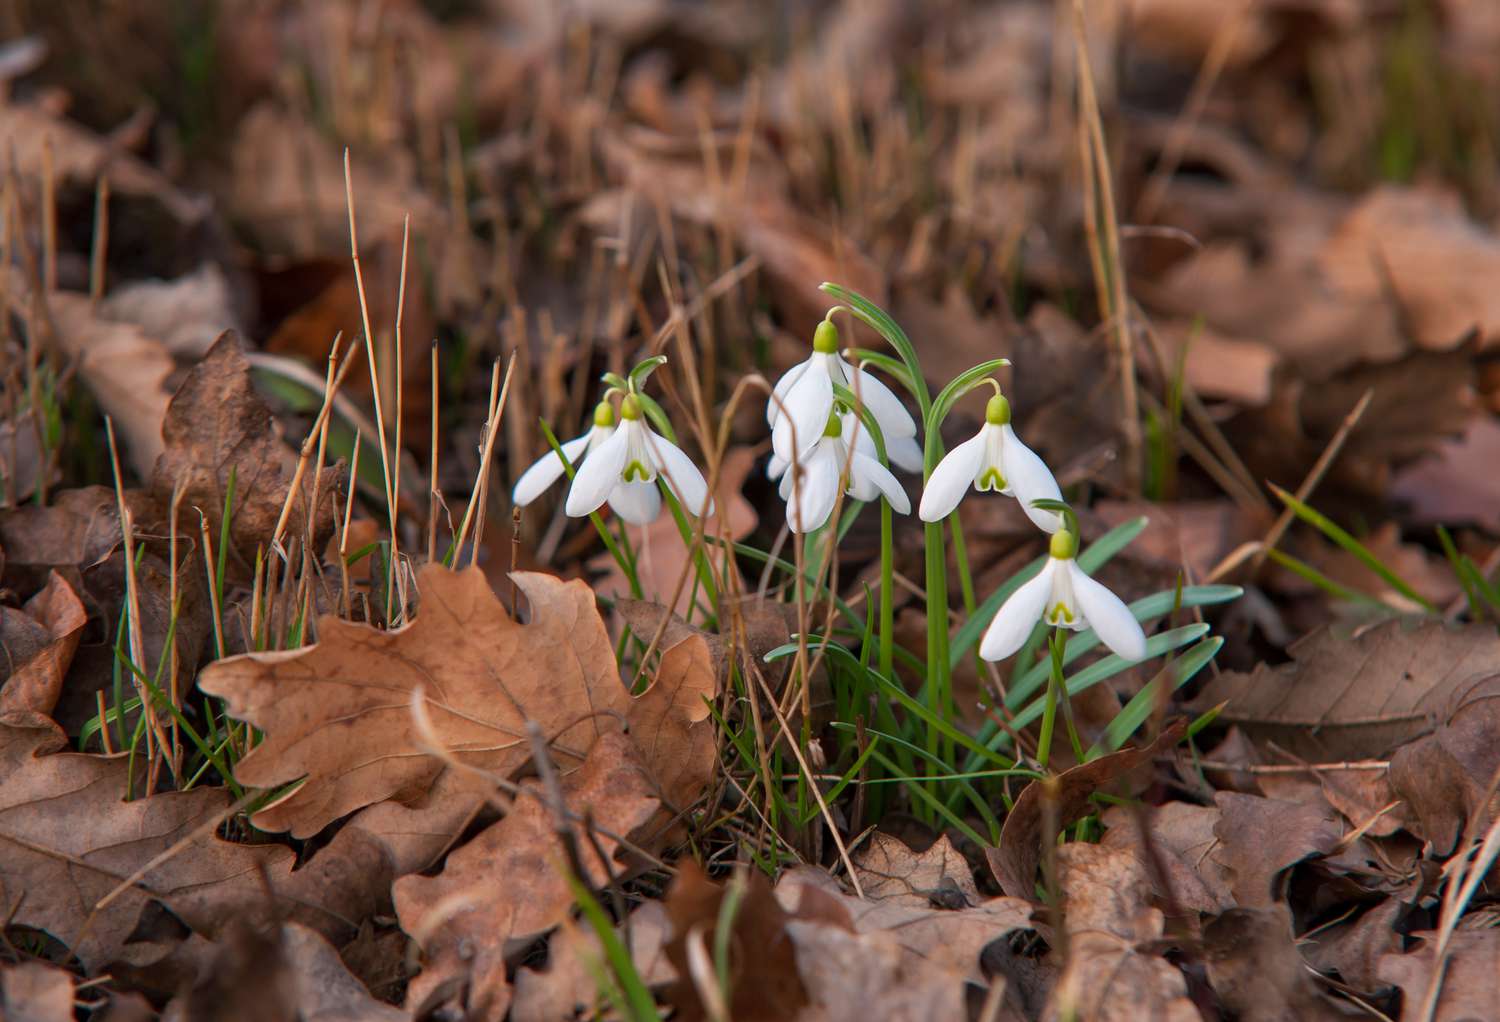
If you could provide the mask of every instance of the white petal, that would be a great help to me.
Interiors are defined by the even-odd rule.
[[[921,472],[924,466],[924,452],[914,436],[908,437],[894,437],[886,436],[886,444],[888,460],[891,465],[904,471],[914,473]]]
[[[775,480],[779,479],[784,475],[789,463],[773,453],[767,466],[766,473],[768,479]]]
[[[884,495],[891,506],[897,513],[906,514],[910,511],[909,499],[899,481],[888,469],[873,458],[856,451],[853,455],[850,471],[852,493],[857,483],[860,491],[859,499],[871,499],[865,495],[872,487]]]
[[[818,369],[809,369],[786,396],[785,409],[787,414],[780,416],[772,430],[773,451],[785,460],[792,461],[794,453],[803,458],[821,439],[833,407],[832,383],[826,373]]]
[[[571,517],[583,517],[598,509],[620,482],[628,451],[628,429],[616,429],[612,435],[586,456],[578,467],[566,501],[565,511]]]
[[[630,481],[621,481],[610,494],[608,502],[621,519],[633,525],[647,525],[655,521],[661,510],[662,499],[656,482]]]
[[[1004,436],[1002,451],[1002,471],[1010,488],[1031,520],[1040,528],[1049,533],[1055,533],[1062,526],[1062,518],[1058,514],[1033,507],[1031,502],[1038,499],[1061,500],[1060,488],[1050,470],[1039,456],[1019,440],[1011,426],[1007,423],[1002,429]]]
[[[916,425],[914,419],[892,390],[867,370],[857,369],[845,362],[844,369],[850,381],[849,386],[870,410],[888,443],[894,438],[916,436]],[[857,372],[857,382],[854,376]]]
[[[1104,586],[1087,576],[1071,558],[1067,563],[1076,601],[1085,620],[1107,647],[1126,661],[1138,661],[1146,657],[1146,638],[1142,628],[1122,601]]]
[[[781,407],[776,398],[784,400],[791,389],[801,377],[811,363],[811,358],[789,369],[777,382],[773,390],[774,397],[768,400],[767,409],[767,420],[768,426],[774,426],[776,421],[780,414]]]
[[[823,444],[814,451],[806,464],[799,483],[789,488],[789,498],[787,502],[787,521],[792,532],[801,533],[812,531],[827,522],[838,496],[841,467],[837,453],[832,449],[835,445]]]
[[[919,516],[923,521],[932,522],[940,521],[952,513],[975,479],[985,452],[985,438],[982,432],[958,445],[941,460],[925,484],[919,507]]]
[[[852,440],[854,444],[855,449],[869,456],[878,458],[878,449],[875,443],[873,435],[863,421],[854,412],[848,412],[841,415],[842,431],[842,439],[847,443]]]
[[[712,513],[713,503],[709,496],[707,484],[700,471],[683,451],[653,431],[647,429],[647,448],[671,490],[686,511],[697,516],[702,517]]]
[[[565,468],[563,461],[555,451],[549,450],[545,455],[530,466],[516,482],[513,489],[512,500],[515,505],[521,507],[529,505],[564,474]],[[561,450],[576,470],[579,458],[589,446],[592,435],[599,427],[594,427],[590,432],[561,444]]]
[[[993,661],[1001,660],[1014,654],[1025,642],[1042,613],[1052,588],[1052,574],[1057,568],[1058,561],[1050,558],[1036,577],[1023,585],[1003,604],[987,629],[981,641],[980,654],[983,659]]]

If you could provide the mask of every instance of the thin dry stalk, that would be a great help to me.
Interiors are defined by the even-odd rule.
[[[430,466],[428,516],[427,559],[429,563],[436,561],[439,496],[438,486],[440,449],[439,444],[439,425],[440,393],[439,354],[438,341],[434,339],[431,346],[431,411]]]
[[[90,301],[95,306],[102,299],[106,284],[107,257],[109,230],[109,211],[110,189],[109,180],[106,175],[101,175],[97,182],[90,264]]]
[[[303,478],[315,450],[321,450],[326,437],[327,421],[332,409],[335,396],[353,360],[346,357],[342,365],[337,362],[342,335],[341,331],[335,337],[329,354],[322,403],[317,416],[301,446],[297,465],[269,544],[269,549],[284,553],[281,543],[295,501],[300,494]]]
[[[474,496],[470,499],[454,543],[454,564],[456,565],[470,528],[475,519],[477,503],[482,528],[483,505],[487,497],[487,481],[494,450],[495,439],[506,402],[516,362],[516,356],[513,352],[497,396],[496,385],[499,380],[499,361],[493,362],[489,405]],[[471,565],[477,563],[479,543],[476,535],[475,547],[470,560]]]
[[[57,289],[57,238],[56,182],[54,142],[50,133],[44,136],[42,146],[42,183],[43,249],[43,282],[45,292],[49,294]]]
[[[341,525],[336,516],[335,525],[338,536],[339,565],[341,570],[344,617],[351,620],[353,612],[347,544],[355,493],[358,487],[351,483],[346,499],[346,503]],[[362,433],[357,429],[351,459],[351,479],[358,479],[359,458],[362,445]]]

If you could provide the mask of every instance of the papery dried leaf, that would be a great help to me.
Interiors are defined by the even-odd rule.
[[[523,966],[516,971],[510,1022],[551,1022],[563,1018],[585,1018],[602,1007],[596,974],[605,961],[603,948],[594,932],[577,922],[560,927],[549,940],[546,969]],[[616,928],[623,943],[627,939],[631,960],[647,987],[661,987],[674,981],[677,975],[663,952],[671,928],[662,901],[647,901],[631,912],[628,923]]]
[[[561,826],[572,830],[587,884],[597,889],[619,879],[623,871],[618,864],[601,860],[588,836],[590,829],[605,855],[612,858],[621,841],[653,818],[660,805],[627,737],[616,733],[600,736],[582,766],[562,781],[562,807],[549,807],[546,789],[530,781],[504,818],[449,855],[441,872],[435,876],[407,876],[395,882],[394,897],[402,928],[421,943],[428,963],[408,989],[408,1005],[415,1009],[441,990],[453,986],[466,992],[458,1000],[469,1019],[501,1020],[511,999],[505,960],[506,947],[531,940],[562,922],[575,902],[567,878],[569,861],[558,833]],[[567,811],[567,821],[554,818],[557,811]]]
[[[1322,1020],[1342,1017],[1318,993],[1302,957],[1294,943],[1290,913],[1283,904],[1261,909],[1234,908],[1210,922],[1204,929],[1204,954],[1209,981],[1224,1008],[1245,1022],[1282,1022],[1286,1020]]]
[[[74,977],[66,971],[38,961],[30,961],[12,965],[0,965],[0,1017],[18,1022],[74,1022]]]
[[[1495,794],[1495,780],[1500,767],[1500,675],[1493,675],[1469,684],[1451,696],[1451,706],[1437,730],[1398,749],[1392,757],[1388,776],[1393,790],[1407,803],[1414,833],[1430,842],[1439,857],[1451,853],[1472,818],[1481,834],[1500,811]]]
[[[561,769],[575,769],[599,735],[618,730],[631,702],[616,669],[612,646],[587,585],[521,572],[514,577],[532,608],[529,625],[510,618],[477,567],[458,572],[429,564],[416,577],[421,604],[414,623],[391,632],[326,616],[319,622],[320,643],[302,650],[235,657],[211,665],[199,678],[200,689],[226,699],[230,714],[265,731],[266,739],[236,766],[236,777],[247,786],[274,787],[307,776],[301,786],[256,814],[256,826],[307,837],[342,815],[391,797],[410,803],[423,795],[444,768],[441,760],[427,754],[411,712],[412,694],[423,691],[436,738],[459,761],[488,773],[509,775],[531,759],[525,724],[534,720],[549,739]]]
[[[659,666],[649,688],[630,703],[627,715],[631,737],[649,776],[654,778],[662,799],[675,810],[686,810],[703,796],[706,782],[712,775],[718,761],[716,729],[709,713],[717,692],[717,672],[706,639],[694,634],[663,650]]]
[[[1060,830],[1093,810],[1092,796],[1095,792],[1116,786],[1129,775],[1175,745],[1185,731],[1186,722],[1179,720],[1164,729],[1150,745],[1123,749],[1073,767],[1046,781],[1034,781],[1023,790],[1004,822],[999,847],[985,850],[989,865],[1002,890],[1012,897],[1036,900],[1035,880],[1044,842],[1054,838],[1042,832],[1049,801],[1054,824]]]
[[[894,836],[876,831],[856,854],[855,865],[865,897],[873,901],[895,900],[904,905],[920,908],[962,909],[978,904],[980,898],[969,863],[957,852],[945,833],[923,853],[916,853]]]
[[[47,931],[67,944],[91,973],[119,958],[139,964],[149,948],[126,943],[145,905],[156,898],[192,927],[211,933],[234,912],[252,909],[264,900],[258,869],[282,873],[290,867],[292,851],[278,846],[232,844],[215,836],[211,824],[229,808],[230,798],[225,789],[201,788],[124,801],[130,764],[124,759],[60,752],[66,739],[50,726],[0,723],[0,829],[0,896],[10,922]],[[211,826],[177,854],[150,869],[107,906],[96,910],[96,903],[163,852],[206,827]]]
[[[1424,1018],[1420,1013],[1433,983],[1440,983],[1433,1022],[1472,1022],[1493,1017],[1495,1006],[1495,977],[1500,974],[1500,929],[1472,930],[1459,929],[1453,934],[1441,974],[1437,974],[1436,940],[1434,933],[1413,934],[1423,941],[1415,950],[1402,954],[1386,954],[1379,960],[1378,975],[1382,981],[1400,986],[1407,1010],[1402,1017]]]
[[[1500,636],[1484,624],[1455,628],[1428,621],[1411,628],[1396,620],[1346,639],[1326,628],[1300,640],[1290,648],[1295,662],[1274,667],[1263,664],[1250,673],[1224,672],[1210,680],[1190,707],[1200,710],[1228,700],[1219,720],[1238,725],[1256,738],[1271,740],[1314,761],[1351,760],[1382,757],[1401,742],[1433,729],[1452,695],[1480,677],[1500,671]]]
[[[1218,808],[1173,801],[1160,806],[1110,807],[1103,815],[1106,830],[1100,845],[1125,851],[1134,856],[1161,896],[1164,909],[1186,912],[1214,914],[1235,906],[1231,888],[1232,876],[1215,855],[1219,844],[1214,832],[1220,814]],[[1157,868],[1165,875],[1158,878]],[[1164,881],[1166,890],[1159,889]]]
[[[1238,904],[1247,907],[1266,907],[1278,899],[1272,888],[1282,871],[1307,857],[1332,852],[1343,836],[1343,829],[1334,813],[1326,805],[1296,803],[1231,792],[1220,792],[1214,797],[1221,814],[1213,830],[1220,843],[1214,856],[1233,876],[1232,889]]]
[[[22,612],[0,607],[0,653],[5,655],[5,662],[0,662],[0,713],[19,710],[47,714],[52,711],[58,700],[64,679],[78,646],[87,617],[83,604],[62,576],[54,571],[44,589],[29,600]],[[40,630],[41,646],[21,657],[10,641],[10,624],[14,618],[22,618]]]

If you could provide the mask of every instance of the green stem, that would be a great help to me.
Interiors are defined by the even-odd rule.
[[[882,500],[880,504],[881,550],[879,646],[878,664],[881,674],[887,677],[894,677],[893,668],[894,653],[893,512],[888,503]]]
[[[1038,743],[1037,759],[1044,771],[1048,765],[1055,724],[1058,697],[1064,686],[1063,669],[1063,652],[1066,641],[1062,628],[1054,630],[1051,642],[1051,670]]]

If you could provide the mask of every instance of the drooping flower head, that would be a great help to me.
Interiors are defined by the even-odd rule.
[[[1015,653],[1024,644],[1038,618],[1053,626],[1077,631],[1092,627],[1102,642],[1124,660],[1135,662],[1146,657],[1146,638],[1140,624],[1117,596],[1082,571],[1076,564],[1077,537],[1074,531],[1062,528],[1051,536],[1048,560],[1038,575],[1020,587],[1001,607],[981,640],[980,653],[985,660],[1001,660]]]
[[[550,451],[535,462],[518,478],[513,488],[512,499],[515,506],[524,507],[533,502],[562,476],[565,470],[564,457],[569,465],[577,465],[580,459],[585,457],[609,438],[615,431],[615,413],[609,402],[605,399],[595,406],[591,427],[583,434],[560,444],[561,457],[557,450]]]
[[[816,443],[794,466],[784,467],[778,492],[787,504],[787,523],[792,532],[805,533],[819,528],[828,521],[841,491],[859,500],[868,501],[883,495],[894,510],[904,515],[910,511],[910,503],[898,480],[877,458],[875,446],[852,413],[828,415]]]
[[[994,491],[1017,498],[1028,517],[1040,528],[1054,534],[1063,524],[1057,513],[1033,506],[1035,500],[1061,500],[1061,494],[1054,477],[1043,461],[1018,438],[1011,424],[1011,411],[1009,401],[997,391],[986,406],[985,422],[977,434],[957,446],[941,460],[926,483],[919,508],[919,516],[923,521],[938,522],[953,512],[971,486],[979,492]]]
[[[686,512],[701,516],[709,515],[714,507],[701,472],[681,449],[650,428],[644,421],[642,399],[633,391],[627,392],[620,402],[620,426],[585,457],[575,476],[566,501],[565,512],[572,517],[588,516],[607,501],[623,519],[633,524],[646,524],[655,520],[661,509],[661,496],[655,482],[660,475]]]
[[[870,372],[848,363],[839,354],[839,332],[830,318],[818,324],[813,340],[813,352],[807,360],[789,369],[776,384],[767,408],[767,420],[772,429],[773,452],[782,465],[804,455],[820,442],[823,428],[835,405],[834,384],[855,392],[873,416],[881,432],[891,464],[908,471],[921,471],[923,455],[916,439],[916,423],[894,393]]]

